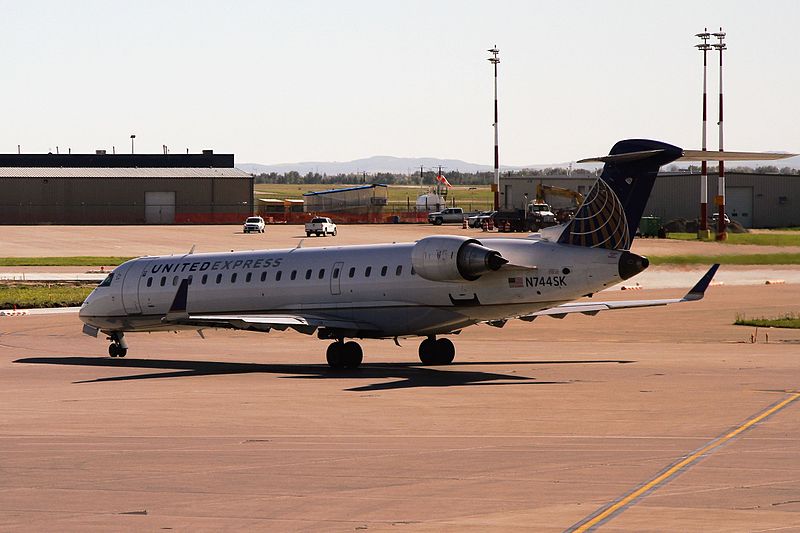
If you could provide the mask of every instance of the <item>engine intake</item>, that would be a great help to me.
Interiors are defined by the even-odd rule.
[[[477,280],[482,274],[497,270],[508,262],[499,252],[485,247],[477,240],[464,237],[452,236],[433,236],[424,238],[417,242],[412,250],[412,265],[416,273],[427,280],[448,282],[471,281]]]

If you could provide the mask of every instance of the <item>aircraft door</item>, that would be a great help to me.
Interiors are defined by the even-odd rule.
[[[130,264],[125,273],[122,288],[122,300],[124,309],[127,314],[141,314],[142,312],[139,300],[139,290],[140,284],[146,275],[146,262],[139,262],[137,261]]]
[[[331,270],[330,285],[330,290],[332,295],[341,295],[341,278],[343,274],[343,262],[336,262]]]

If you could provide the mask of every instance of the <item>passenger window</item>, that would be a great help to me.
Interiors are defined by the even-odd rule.
[[[321,269],[318,276],[319,279],[323,279],[325,274],[325,269]]]
[[[305,279],[309,280],[310,279],[312,274],[312,270],[310,269],[308,269],[305,275]]]
[[[263,271],[261,275],[261,282],[265,282],[267,275],[267,271]]]
[[[282,271],[278,271],[276,274],[276,278],[275,276],[276,281],[280,281],[282,276]]]
[[[365,270],[365,277],[369,277],[371,273],[371,266],[367,266]]]
[[[174,276],[172,283],[173,286],[177,286],[179,278],[178,276]]]
[[[400,276],[402,273],[402,265],[398,265],[396,269],[396,276]]]
[[[216,279],[216,283],[219,284],[221,283],[222,278],[222,274],[220,273],[221,274],[217,274]]]
[[[411,270],[411,275],[414,276],[416,275],[416,273],[414,268],[412,265]]]
[[[334,279],[338,279],[339,277],[339,273],[340,271],[338,267],[334,269],[333,273],[333,277]]]
[[[207,282],[208,276],[204,274],[201,279],[201,282],[204,286]]]
[[[188,285],[191,285],[193,282],[193,275],[189,275],[187,279],[188,279]]]
[[[166,277],[164,276],[163,275],[160,281],[160,284],[162,287],[165,286],[166,281]]]
[[[245,281],[249,283],[250,282],[251,282],[252,277],[252,273],[250,272],[249,271],[246,275],[246,277]]]
[[[152,286],[153,278],[151,277],[149,277],[147,281],[147,287],[151,287]]]
[[[383,266],[381,270],[381,276],[386,276],[388,270],[388,266]]]
[[[291,280],[295,280],[296,279],[297,271],[295,270],[294,269],[291,273],[290,278]]]
[[[355,267],[351,267],[349,271],[349,278],[353,278],[355,274]]]
[[[233,273],[231,276],[231,283],[235,283],[237,278],[237,273]]]

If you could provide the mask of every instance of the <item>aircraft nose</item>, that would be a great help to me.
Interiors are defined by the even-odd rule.
[[[626,251],[620,256],[618,267],[619,275],[622,280],[626,280],[638,274],[648,268],[649,264],[649,260],[645,257]]]

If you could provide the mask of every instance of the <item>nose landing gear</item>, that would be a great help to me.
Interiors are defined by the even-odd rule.
[[[124,334],[121,332],[112,332],[107,339],[111,341],[108,350],[109,356],[113,358],[118,357],[124,357],[127,355],[128,345],[124,338]]]
[[[436,339],[433,335],[424,340],[419,347],[419,357],[423,365],[446,365],[452,363],[455,356],[455,345],[448,339],[444,338]]]
[[[358,367],[361,363],[363,359],[363,351],[359,344],[353,341],[345,342],[338,340],[328,347],[326,355],[329,366],[334,369],[353,369]]]

